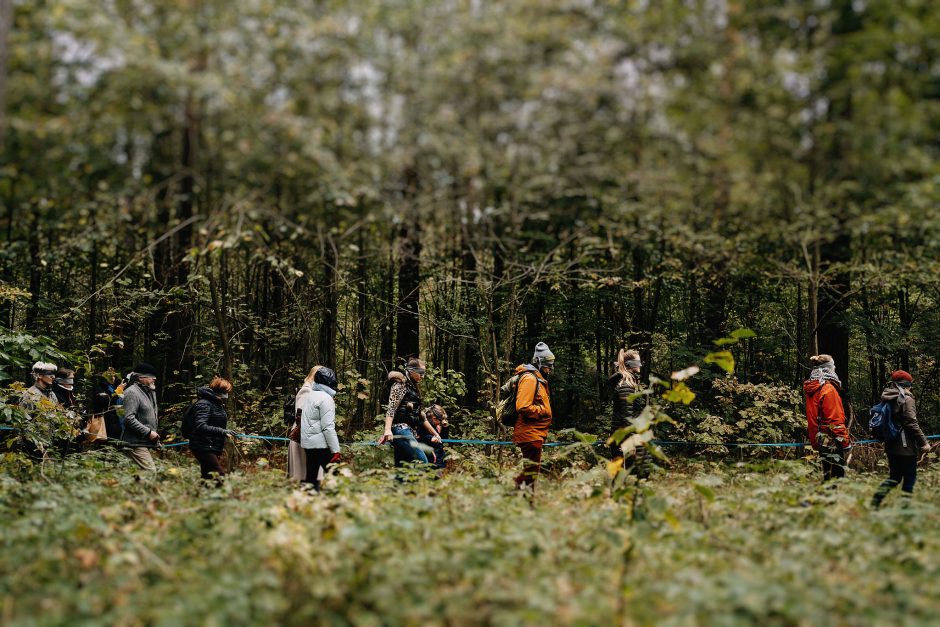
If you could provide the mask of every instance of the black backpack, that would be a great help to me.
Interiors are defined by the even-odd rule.
[[[284,422],[285,426],[291,427],[295,424],[296,416],[295,411],[296,395],[295,395],[288,398],[283,405],[283,413],[282,418]]]
[[[182,417],[181,433],[184,438],[191,438],[194,426],[194,422],[196,411],[195,411],[198,401],[189,405],[183,412]]]

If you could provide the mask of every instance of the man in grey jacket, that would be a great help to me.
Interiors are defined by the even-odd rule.
[[[45,408],[58,407],[58,400],[52,388],[57,370],[56,364],[37,362],[32,366],[32,374],[35,384],[24,392],[19,403],[20,407],[28,411]]]
[[[158,408],[156,396],[157,371],[151,364],[139,363],[134,367],[132,379],[135,381],[124,391],[124,426],[121,439],[125,446],[124,450],[128,455],[141,469],[152,472],[156,469],[150,450],[158,445],[160,437],[157,431],[158,425]]]

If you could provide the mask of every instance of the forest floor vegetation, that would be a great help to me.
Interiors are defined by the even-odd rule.
[[[936,623],[940,618],[940,599],[929,591],[940,575],[940,478],[933,468],[922,473],[913,502],[905,509],[895,493],[878,512],[867,504],[882,474],[852,474],[835,489],[819,487],[817,467],[804,461],[711,462],[678,460],[670,470],[611,499],[608,476],[602,467],[571,467],[541,481],[532,499],[511,491],[512,465],[467,464],[438,479],[413,476],[398,486],[389,468],[338,469],[318,495],[288,483],[273,465],[248,461],[220,487],[201,485],[192,459],[181,453],[166,453],[156,477],[142,480],[113,450],[69,457],[59,464],[24,466],[22,457],[9,454],[0,463],[0,519],[4,520],[0,556],[0,622],[7,624],[349,624],[513,624],[833,624]]]

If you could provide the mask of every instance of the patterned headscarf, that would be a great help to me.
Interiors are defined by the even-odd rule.
[[[842,386],[841,381],[836,372],[834,361],[830,360],[830,361],[820,363],[817,367],[812,370],[809,376],[810,380],[815,380],[822,384],[829,382],[834,384],[841,389]]]

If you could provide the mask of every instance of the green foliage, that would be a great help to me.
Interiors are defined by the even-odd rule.
[[[744,442],[781,442],[802,441],[806,429],[805,418],[802,412],[802,399],[799,392],[789,387],[764,384],[743,383],[733,378],[716,378],[711,381],[708,396],[712,402],[709,409],[697,408],[677,416],[676,427],[669,432],[671,437],[701,443]]]
[[[122,456],[104,451],[46,464],[44,481],[38,467],[24,468],[19,458],[0,457],[0,514],[5,522],[0,561],[0,592],[7,620],[17,623],[136,622],[255,624],[402,624],[406,623],[537,624],[548,614],[565,623],[594,624],[636,623],[827,624],[836,616],[881,623],[930,623],[940,607],[922,584],[940,576],[933,554],[940,549],[936,536],[924,531],[940,523],[936,472],[925,472],[909,510],[890,499],[882,511],[872,513],[864,504],[881,477],[855,476],[833,491],[816,489],[816,467],[802,462],[774,463],[757,472],[744,466],[697,463],[673,468],[636,507],[606,498],[607,475],[599,469],[565,471],[563,476],[541,482],[534,500],[521,498],[510,490],[512,467],[453,473],[438,481],[415,477],[407,490],[395,487],[389,470],[367,469],[354,476],[344,469],[327,479],[323,494],[313,495],[285,482],[280,471],[253,464],[229,477],[222,488],[199,486],[195,464],[188,456],[166,453],[156,479],[137,480]],[[876,594],[856,594],[876,580],[893,582]],[[846,520],[864,520],[864,534],[844,524]]]
[[[467,391],[464,375],[451,369],[445,371],[430,365],[426,370],[425,376],[421,383],[422,394],[428,403],[438,403],[448,411],[457,408],[460,399],[466,395]]]
[[[65,365],[75,364],[74,357],[68,356],[59,350],[50,338],[41,336],[36,336],[23,332],[0,329],[0,381],[13,379],[29,372],[32,364],[38,361],[45,361]]]

